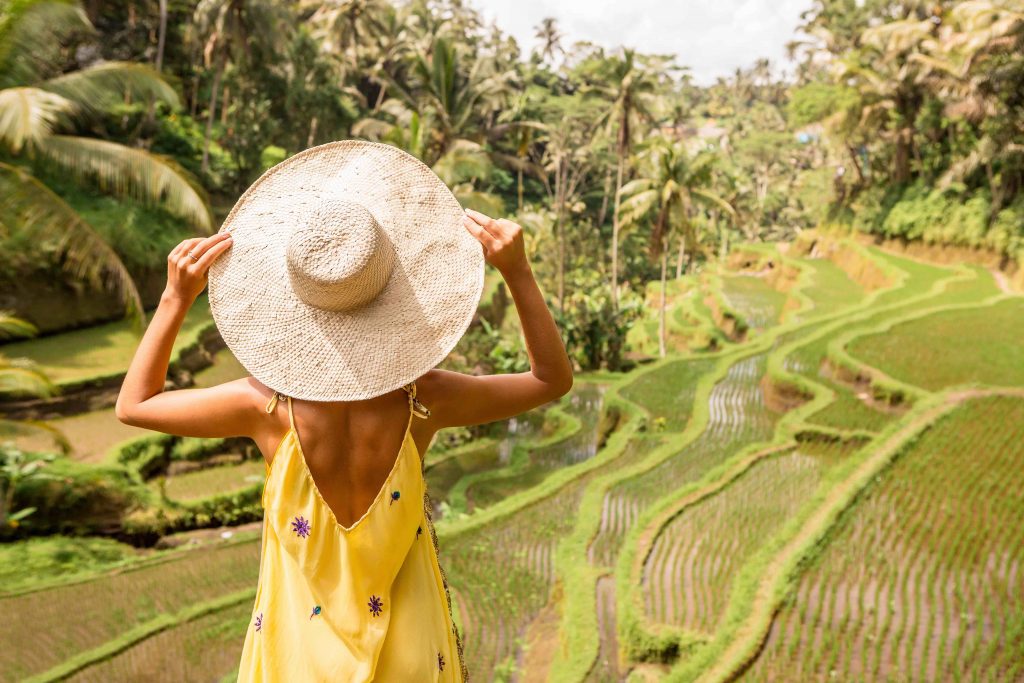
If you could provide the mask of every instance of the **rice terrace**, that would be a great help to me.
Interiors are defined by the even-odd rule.
[[[575,381],[563,397],[510,419],[440,431],[423,455],[427,536],[434,535],[470,680],[484,682],[1024,682],[1024,8],[1018,0],[814,0],[802,4],[780,37],[774,20],[795,3],[712,2],[788,45],[784,65],[752,56],[747,67],[705,63],[750,33],[714,26],[706,4],[651,1],[650,48],[615,47],[585,33],[559,1],[523,35],[487,0],[184,0],[172,2],[0,1],[0,681],[235,681],[254,610],[263,546],[266,461],[250,439],[181,437],[132,427],[114,405],[168,278],[168,252],[187,238],[214,234],[240,196],[265,171],[314,146],[349,138],[394,146],[415,157],[462,206],[521,225],[525,256],[565,345]],[[469,328],[439,368],[473,375],[535,372],[511,280],[492,262]],[[164,391],[208,388],[249,375],[214,323],[216,292],[194,300],[171,347]],[[658,34],[698,29],[700,54],[657,43]],[[640,23],[607,28],[635,43]],[[587,8],[593,26],[624,15]]]

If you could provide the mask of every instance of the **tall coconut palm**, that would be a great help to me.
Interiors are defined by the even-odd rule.
[[[535,29],[535,37],[541,44],[538,52],[542,60],[550,64],[560,54],[564,54],[565,51],[561,43],[563,36],[558,27],[557,20],[553,17],[545,17]]]
[[[696,245],[696,233],[692,216],[698,206],[722,210],[731,215],[736,215],[733,206],[712,190],[714,164],[718,161],[715,155],[703,151],[692,158],[680,142],[671,143],[662,139],[650,147],[643,156],[642,175],[624,186],[621,193],[626,198],[620,206],[621,220],[624,225],[635,225],[653,214],[651,226],[650,243],[652,256],[660,258],[661,274],[661,295],[659,317],[659,353],[662,358],[667,352],[666,302],[667,296],[667,264],[670,240],[673,234],[677,234],[693,249]]]
[[[105,62],[61,74],[63,63],[57,47],[76,33],[94,31],[78,4],[25,0],[0,7],[0,143],[15,160],[0,163],[0,234],[27,231],[41,241],[55,241],[63,255],[63,266],[71,273],[97,286],[110,286],[123,298],[129,313],[142,323],[142,303],[136,287],[120,258],[88,222],[32,172],[34,162],[47,162],[81,181],[94,183],[104,190],[160,205],[207,232],[213,224],[206,196],[196,181],[170,158],[107,141],[75,134],[77,127],[128,95],[140,101],[151,97],[177,107],[178,100],[174,90],[149,67],[131,63]]]
[[[608,99],[609,106],[604,119],[615,132],[617,160],[613,217],[611,285],[613,307],[618,308],[618,247],[620,227],[619,212],[625,167],[632,147],[634,135],[642,119],[652,120],[658,86],[656,75],[641,62],[633,50],[624,49],[621,54],[609,60],[605,82],[594,88]]]

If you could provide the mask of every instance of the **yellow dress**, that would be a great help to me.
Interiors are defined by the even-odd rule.
[[[270,463],[263,495],[264,514],[260,572],[254,608],[241,656],[238,681],[288,681],[391,682],[464,681],[466,677],[458,632],[453,624],[446,578],[439,564],[421,460],[411,434],[412,417],[426,410],[415,400],[415,384],[406,386],[411,413],[400,450],[388,477],[367,512],[349,528],[339,524],[315,485],[304,458],[293,416],[291,398],[287,396],[290,426]],[[266,408],[271,413],[277,401],[277,393]]]

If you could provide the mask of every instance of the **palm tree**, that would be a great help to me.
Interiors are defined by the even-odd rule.
[[[661,295],[659,317],[659,353],[662,358],[666,355],[666,336],[667,263],[671,235],[676,232],[693,249],[696,244],[696,233],[692,216],[697,205],[723,210],[730,215],[736,215],[732,205],[710,189],[713,181],[713,169],[718,157],[705,151],[691,158],[681,142],[670,143],[662,138],[652,145],[644,155],[643,175],[624,186],[621,192],[626,198],[620,206],[621,220],[625,225],[635,225],[645,217],[654,214],[650,238],[651,254],[661,260]]]
[[[545,17],[535,29],[535,37],[541,44],[539,54],[542,60],[549,63],[553,63],[554,58],[559,54],[564,54],[564,49],[561,44],[563,37],[557,26],[557,20],[552,17]]]
[[[976,126],[987,120],[969,150],[954,160],[939,180],[939,187],[943,188],[956,181],[962,181],[979,169],[984,169],[991,198],[989,221],[994,220],[1003,206],[1007,186],[1013,183],[997,171],[1015,157],[1024,156],[1024,146],[1015,140],[1020,130],[1019,124],[993,83],[1005,75],[1008,66],[1003,61],[1005,55],[1017,49],[1024,25],[1024,11],[1014,11],[991,2],[977,1],[957,5],[949,12],[948,31],[938,39],[923,42],[924,52],[914,58],[923,65],[933,90],[943,94],[947,101],[946,112],[952,119],[963,119]]]
[[[641,118],[652,119],[658,83],[655,74],[638,61],[635,51],[624,48],[621,55],[609,60],[605,83],[609,85],[598,85],[595,89],[611,101],[604,120],[615,130],[617,161],[613,216],[611,287],[613,308],[618,309],[618,246],[620,226],[619,212],[624,171],[630,152],[635,131]]]
[[[98,286],[111,286],[125,302],[128,313],[143,323],[142,303],[137,288],[119,257],[88,222],[32,172],[33,162],[44,161],[83,181],[95,182],[101,189],[160,205],[207,232],[213,223],[206,197],[197,182],[172,159],[140,149],[74,134],[75,128],[129,95],[141,101],[151,97],[176,107],[179,101],[173,89],[148,66],[121,62],[106,62],[63,73],[58,47],[76,32],[90,32],[94,29],[79,6],[67,3],[26,0],[0,8],[0,144],[15,158],[15,162],[0,162],[0,234],[27,231],[39,241],[55,240],[63,257],[63,266],[72,274]]]

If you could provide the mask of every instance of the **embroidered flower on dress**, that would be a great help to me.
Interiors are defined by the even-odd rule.
[[[310,522],[301,516],[296,516],[291,525],[293,530],[299,537],[304,538],[308,537],[310,532]]]
[[[263,621],[263,616],[261,611],[257,616],[254,625],[254,629],[256,632],[260,632],[262,627]]]
[[[322,610],[321,606],[317,605],[313,609],[311,614],[309,618],[310,620],[315,616],[321,614]]]
[[[370,611],[375,617],[380,615],[382,613],[383,605],[382,599],[375,595],[372,595],[370,600],[368,604]]]
[[[445,664],[445,660],[442,654],[438,651],[437,660],[439,671],[443,671]]]
[[[394,502],[400,498],[400,493],[398,490],[394,490],[391,494],[390,501],[389,505],[394,503]]]

